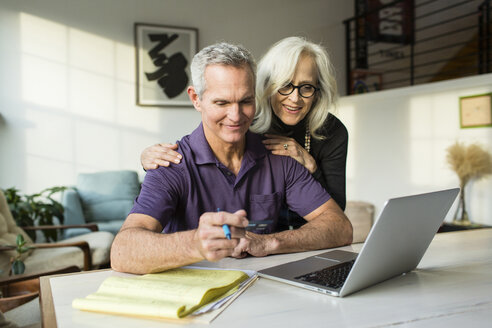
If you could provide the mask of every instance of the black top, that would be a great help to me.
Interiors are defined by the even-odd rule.
[[[331,113],[327,118],[322,126],[317,132],[326,137],[322,141],[311,137],[311,148],[310,152],[317,164],[317,170],[313,173],[313,177],[323,186],[342,209],[345,210],[346,202],[346,164],[348,141],[348,131],[342,122]],[[270,133],[291,137],[304,148],[306,126],[306,118],[294,126],[285,125],[276,115],[272,115],[272,125]]]

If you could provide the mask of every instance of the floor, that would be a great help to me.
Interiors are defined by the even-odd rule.
[[[39,298],[35,298],[29,302],[24,304],[5,313],[4,315],[7,322],[10,321],[13,325],[1,325],[1,327],[10,328],[10,327],[35,328],[41,327],[41,318],[39,302]],[[2,323],[1,320],[0,318],[0,323]]]

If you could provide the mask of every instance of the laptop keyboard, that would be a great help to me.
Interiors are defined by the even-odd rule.
[[[294,278],[299,280],[316,284],[336,289],[342,287],[355,261],[356,260],[354,260],[347,262],[320,270],[305,274]]]

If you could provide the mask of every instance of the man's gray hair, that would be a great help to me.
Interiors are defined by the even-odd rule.
[[[192,80],[195,91],[201,99],[206,88],[204,75],[206,67],[213,64],[240,67],[244,66],[249,67],[252,73],[254,83],[256,80],[256,64],[254,59],[250,52],[241,45],[236,45],[224,42],[221,42],[204,48],[194,56],[190,67],[191,71]]]

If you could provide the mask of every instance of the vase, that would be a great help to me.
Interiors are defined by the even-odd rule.
[[[462,186],[461,189],[458,205],[453,221],[453,224],[460,225],[464,226],[471,225],[471,220],[470,222],[469,217],[466,209],[465,200],[464,186]]]

